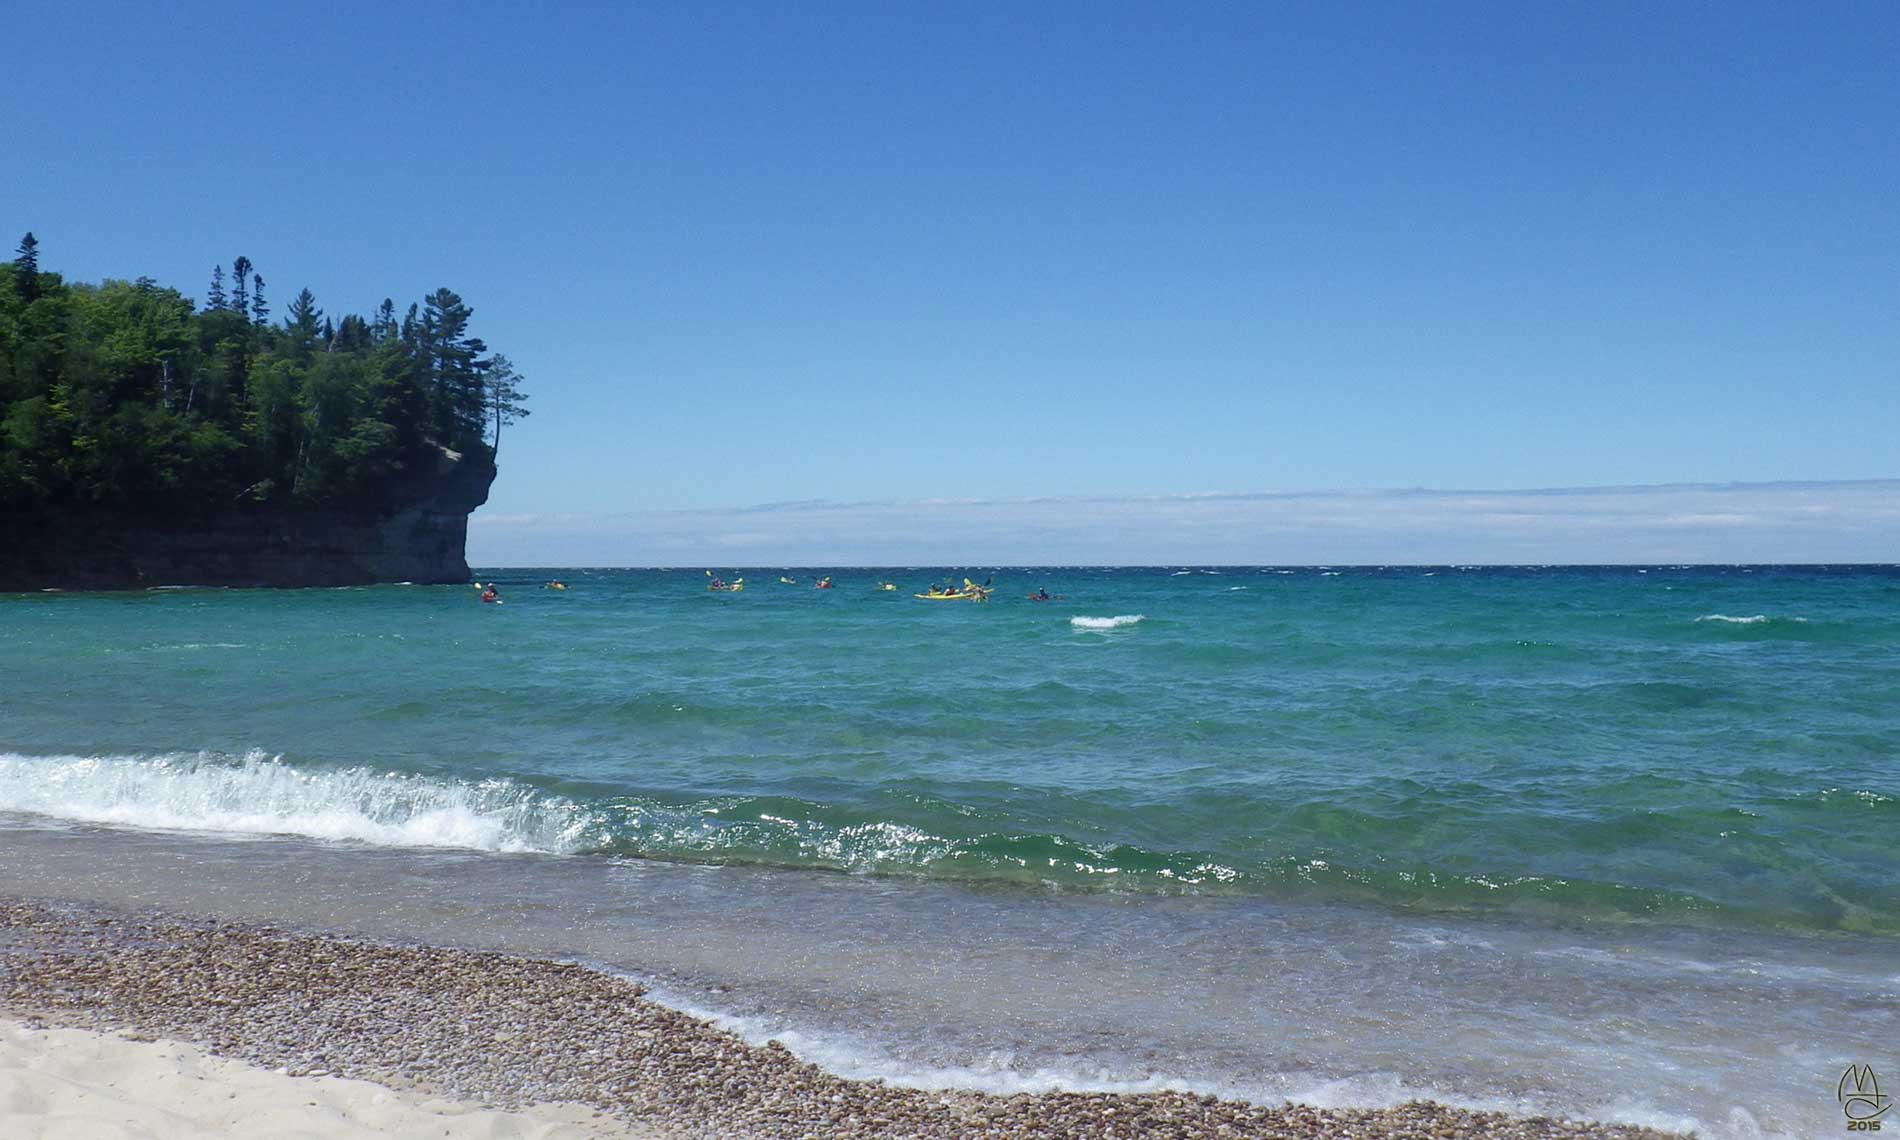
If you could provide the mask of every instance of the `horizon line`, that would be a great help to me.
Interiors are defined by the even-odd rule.
[[[1013,570],[1110,570],[1163,569],[1186,570],[1233,569],[1312,570],[1390,570],[1435,569],[1465,570],[1638,569],[1685,570],[1728,569],[1900,569],[1900,562],[1861,562],[1847,561],[1705,562],[1631,561],[1627,562],[1566,562],[1532,563],[1489,562],[1279,563],[1050,563],[1046,564],[998,563],[887,564],[807,563],[765,564],[696,563],[668,565],[580,565],[484,563],[479,568],[503,570],[536,569],[598,571],[687,572],[721,566],[736,570]]]

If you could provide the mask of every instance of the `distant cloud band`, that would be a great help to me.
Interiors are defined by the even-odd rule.
[[[477,515],[471,519],[469,554],[474,565],[749,565],[1625,563],[1684,562],[1900,562],[1900,480],[1861,481],[1573,488],[1513,491],[1413,490],[1226,493],[1111,498],[1081,497],[977,501],[789,502],[737,508],[592,514]]]

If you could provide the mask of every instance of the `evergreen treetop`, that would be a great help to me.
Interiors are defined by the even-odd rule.
[[[280,326],[267,324],[262,275],[242,256],[231,265],[234,293],[226,296],[223,267],[215,267],[206,308],[149,279],[70,285],[38,268],[36,242],[29,233],[13,263],[1,262],[0,298],[0,513],[98,509],[147,511],[160,517],[189,516],[251,503],[283,508],[378,510],[401,501],[405,485],[438,471],[450,452],[481,466],[491,464],[501,428],[527,414],[514,369],[468,330],[473,311],[451,290],[438,289],[398,323],[394,301],[385,299],[370,320],[355,314],[326,319],[308,288],[295,295]]]
[[[17,249],[14,263],[16,288],[22,300],[29,304],[39,297],[37,239],[29,230],[24,236]]]

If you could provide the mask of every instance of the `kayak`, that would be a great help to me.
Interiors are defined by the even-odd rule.
[[[876,585],[875,589],[879,591],[894,591],[898,589],[895,583],[882,582]]]
[[[709,584],[706,589],[712,592],[738,592],[743,590],[744,586],[743,579],[739,579],[729,584]]]
[[[988,586],[979,586],[965,578],[962,589],[938,593],[921,593],[913,594],[914,598],[926,600],[969,600],[981,602],[988,600],[991,590]]]

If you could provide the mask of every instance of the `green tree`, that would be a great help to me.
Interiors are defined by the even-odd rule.
[[[319,335],[323,316],[322,310],[317,307],[314,296],[308,288],[303,288],[288,306],[284,327],[295,345],[306,348],[313,346]]]
[[[241,315],[248,316],[248,308],[247,281],[252,269],[252,264],[247,257],[240,255],[232,262],[233,284],[230,309]]]
[[[396,321],[393,301],[386,297],[378,308],[371,328],[373,341],[378,344],[397,338],[399,334],[398,322]]]
[[[527,397],[520,387],[523,378],[516,371],[506,356],[497,354],[491,360],[485,377],[487,396],[493,423],[493,439],[490,445],[492,456],[498,456],[500,438],[503,427],[525,418],[532,413],[524,406]]]
[[[489,364],[482,356],[487,347],[481,339],[465,335],[473,312],[458,295],[443,287],[425,298],[420,341],[426,362],[433,419],[438,442],[462,452],[481,442],[485,426],[484,376]]]
[[[360,317],[354,314],[347,314],[331,330],[326,319],[326,342],[328,351],[353,355],[359,354],[371,348],[376,343],[370,326]]]
[[[267,503],[275,509],[378,509],[403,501],[416,474],[436,470],[446,449],[489,463],[504,428],[527,414],[517,371],[470,331],[472,309],[450,290],[438,289],[399,320],[393,300],[385,299],[369,320],[354,314],[326,319],[307,289],[291,302],[281,327],[266,326],[262,276],[242,257],[234,265],[235,296],[225,294],[224,266],[214,267],[208,305],[198,312],[189,298],[148,278],[69,285],[25,255],[36,250],[22,242],[22,260],[0,261],[0,514],[29,519],[44,509],[138,511],[173,519]],[[29,299],[20,282],[29,274],[35,286]]]
[[[38,241],[30,231],[25,234],[18,247],[15,262],[15,285],[23,302],[30,304],[40,296],[38,277],[39,273],[37,253]]]

